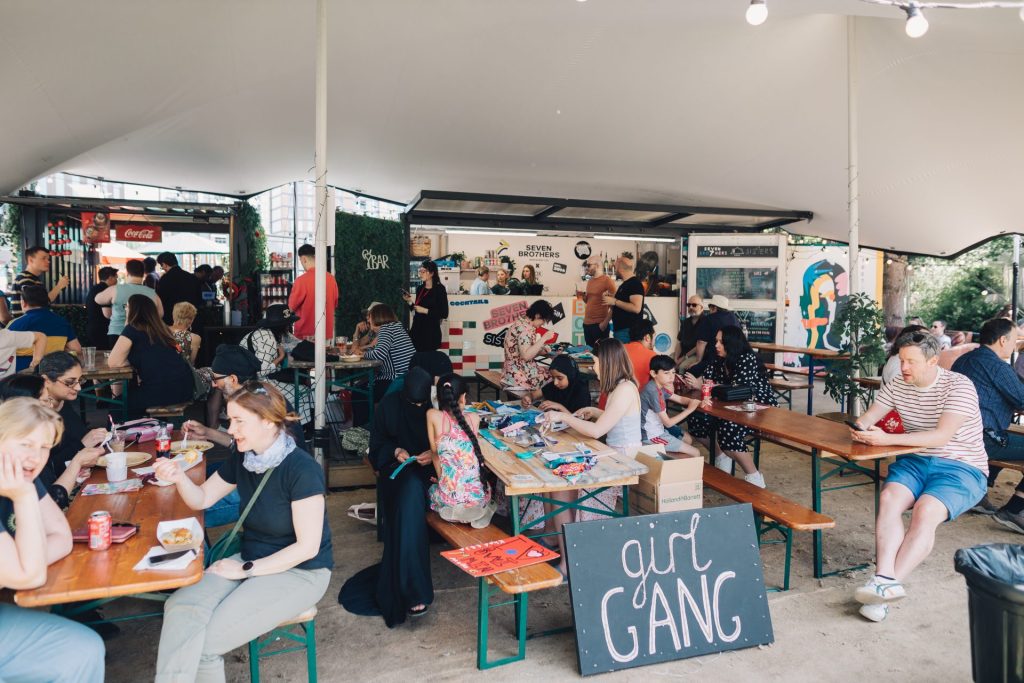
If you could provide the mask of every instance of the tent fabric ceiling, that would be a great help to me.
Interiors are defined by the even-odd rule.
[[[1024,218],[1011,199],[1024,181],[1024,135],[1018,118],[1024,103],[1024,26],[1011,10],[929,12],[930,32],[918,41],[905,37],[899,11],[850,0],[771,0],[769,21],[755,29],[742,19],[747,0],[435,0],[332,0],[329,4],[329,183],[405,202],[425,187],[464,192],[587,198],[626,202],[808,210],[816,216],[804,231],[843,241],[847,228],[847,15],[856,14],[859,128],[861,240],[866,245],[920,253],[951,254],[1000,232],[1024,232]],[[59,170],[119,180],[243,195],[313,175],[313,0],[183,0],[173,3],[108,0],[97,2],[12,0],[0,7],[0,192],[10,192],[37,177]]]

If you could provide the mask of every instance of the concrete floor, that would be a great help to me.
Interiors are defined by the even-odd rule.
[[[776,641],[774,645],[645,667],[597,677],[610,680],[645,681],[699,677],[707,681],[773,680],[798,681],[844,681],[852,679],[899,681],[955,681],[971,679],[966,589],[962,577],[954,572],[952,557],[958,548],[989,542],[1022,542],[1022,537],[981,516],[967,515],[940,529],[934,551],[907,584],[908,598],[894,606],[887,621],[876,625],[858,617],[851,590],[866,579],[866,571],[817,581],[811,577],[811,535],[797,534],[794,545],[792,591],[770,594],[769,601]],[[429,615],[389,631],[380,618],[359,617],[348,613],[335,601],[341,585],[353,573],[377,561],[382,553],[372,526],[345,516],[349,504],[374,501],[372,488],[332,494],[328,499],[336,562],[332,584],[320,604],[317,625],[320,681],[480,680],[475,665],[476,583],[434,552],[433,560],[436,599]],[[825,512],[837,519],[837,528],[825,534],[826,566],[846,566],[871,559],[873,527],[870,486],[831,493],[825,498]],[[578,679],[574,635],[567,633],[529,641],[526,661],[486,672],[487,681],[535,680],[554,681]],[[160,624],[152,619],[125,626],[122,635],[108,643],[108,682],[151,680]],[[796,501],[810,505],[808,457],[773,445],[764,447],[762,465],[769,487]],[[532,595],[529,608],[529,630],[552,628],[572,623],[565,586]],[[275,658],[261,665],[264,680],[305,681],[304,661],[300,653]],[[492,616],[492,657],[510,653],[514,645],[510,607]],[[783,551],[778,545],[761,549],[767,582],[777,582],[781,575]],[[228,681],[248,681],[248,659],[243,648],[227,655]],[[1005,501],[1018,479],[1014,472],[1001,476],[995,499]],[[139,608],[139,603],[124,601],[107,609],[110,615]],[[724,500],[708,493],[704,505],[724,504]],[[833,409],[826,400],[815,399],[818,412]]]

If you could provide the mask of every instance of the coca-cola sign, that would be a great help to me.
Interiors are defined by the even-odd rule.
[[[156,226],[150,225],[123,224],[116,227],[116,233],[118,241],[155,242],[162,242],[161,228]]]

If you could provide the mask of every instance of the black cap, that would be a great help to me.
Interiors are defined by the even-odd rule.
[[[299,320],[299,316],[292,311],[286,304],[273,304],[265,310],[263,319],[256,325],[261,328],[271,328],[284,327],[290,325]]]
[[[216,352],[211,364],[211,368],[216,375],[235,375],[241,383],[256,378],[261,368],[261,364],[257,357],[249,350],[237,345],[222,344],[217,347]]]

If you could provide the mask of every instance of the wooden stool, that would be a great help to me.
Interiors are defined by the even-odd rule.
[[[248,645],[251,682],[259,683],[259,659],[305,649],[307,662],[307,678],[310,683],[316,683],[317,677],[315,631],[315,619],[317,615],[317,607],[313,606],[295,617],[284,622],[263,637],[251,640]],[[300,644],[267,652],[266,649],[282,639],[289,639]],[[292,627],[301,627],[302,634],[294,631]]]
[[[162,421],[169,422],[176,428],[180,428],[184,420],[184,412],[191,404],[191,402],[162,406],[157,406],[145,409],[149,417],[158,419]]]

